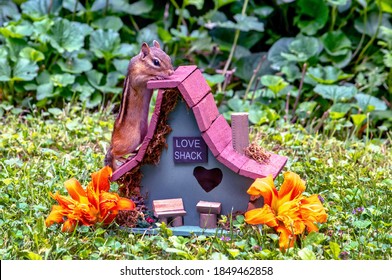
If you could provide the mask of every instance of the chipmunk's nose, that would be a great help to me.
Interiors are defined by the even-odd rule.
[[[168,69],[168,74],[169,76],[173,74],[174,72],[174,70],[170,69],[169,71]]]

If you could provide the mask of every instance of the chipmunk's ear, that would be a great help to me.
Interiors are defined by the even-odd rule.
[[[150,49],[147,43],[145,42],[144,42],[141,47],[141,53],[143,57],[143,58],[147,56],[150,52]]]
[[[154,40],[153,42],[153,46],[160,49],[160,45],[158,41]]]

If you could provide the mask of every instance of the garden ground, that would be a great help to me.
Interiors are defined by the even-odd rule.
[[[91,174],[102,168],[103,158],[111,136],[113,117],[108,110],[92,113],[83,108],[80,104],[71,104],[62,109],[53,108],[43,113],[22,111],[16,108],[8,108],[1,120],[0,147],[0,243],[0,259],[7,259],[391,259],[392,227],[392,164],[391,135],[386,133],[388,139],[358,139],[353,135],[341,141],[332,135],[310,135],[301,127],[281,121],[272,126],[263,126],[258,129],[259,142],[267,149],[286,156],[290,159],[284,169],[298,173],[307,182],[306,194],[318,193],[328,211],[328,221],[320,226],[320,232],[300,237],[295,247],[282,253],[278,248],[278,236],[267,227],[246,226],[241,215],[231,222],[231,229],[225,235],[180,237],[172,235],[171,230],[162,225],[160,234],[152,236],[133,234],[113,224],[108,227],[79,227],[71,234],[61,232],[59,225],[45,227],[45,221],[55,201],[48,195],[57,191],[67,194],[62,183],[73,176],[86,186]],[[280,174],[275,185],[279,186],[283,179]],[[113,182],[111,191],[117,191],[117,185]]]

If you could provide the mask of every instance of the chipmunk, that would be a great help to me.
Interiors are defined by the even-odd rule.
[[[132,58],[128,66],[128,72],[124,84],[120,109],[115,121],[112,135],[111,144],[105,156],[104,164],[109,166],[114,170],[117,168],[116,161],[121,161],[125,155],[135,152],[142,142],[147,133],[148,125],[148,118],[149,106],[153,91],[147,88],[147,81],[157,79],[165,79],[174,72],[170,57],[160,48],[160,44],[154,40],[152,48],[146,43],[142,44],[140,53]]]

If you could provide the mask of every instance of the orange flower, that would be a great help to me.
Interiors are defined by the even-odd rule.
[[[297,236],[305,231],[306,228],[308,232],[314,231],[318,231],[318,226],[314,223],[324,223],[327,219],[327,214],[317,195],[306,197],[302,195],[306,188],[303,180],[296,174],[292,172],[286,172],[284,175],[284,181],[278,192],[274,185],[273,179],[271,175],[265,178],[260,178],[256,179],[247,192],[252,196],[264,197],[264,206],[261,208],[256,208],[245,213],[245,221],[249,224],[255,225],[258,224],[264,224],[275,229],[280,235],[279,246],[282,250],[293,246]]]
[[[70,197],[63,196],[58,193],[50,194],[59,204],[52,207],[52,210],[46,220],[46,226],[50,226],[54,223],[63,223],[62,231],[72,232],[78,223],[88,226],[90,226],[98,222],[109,224],[114,220],[119,210],[133,210],[136,206],[131,200],[119,197],[119,195],[114,193],[109,193],[110,185],[109,178],[112,173],[111,168],[106,166],[99,171],[92,174],[92,180],[84,191],[80,183],[74,178],[67,180],[64,184],[70,196]]]

